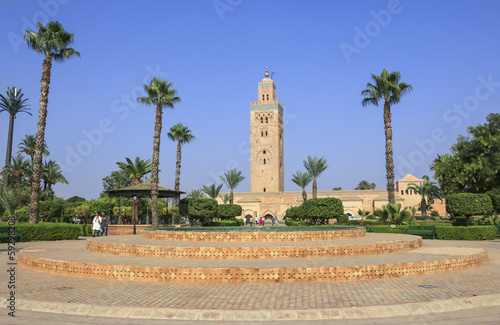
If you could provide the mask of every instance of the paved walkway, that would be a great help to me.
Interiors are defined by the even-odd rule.
[[[28,270],[17,266],[16,283],[17,311],[23,322],[31,317],[41,317],[46,320],[61,320],[60,323],[50,321],[51,324],[78,323],[87,324],[90,315],[102,324],[119,324],[108,318],[101,318],[97,316],[129,317],[127,321],[120,318],[120,324],[133,324],[137,322],[133,317],[150,319],[156,317],[172,320],[176,317],[193,323],[197,320],[220,322],[233,319],[238,324],[244,319],[253,319],[257,321],[271,321],[275,324],[287,320],[321,325],[320,319],[341,319],[351,324],[376,324],[392,324],[393,320],[422,324],[448,321],[458,325],[462,319],[485,324],[498,323],[500,307],[487,307],[500,305],[500,241],[471,242],[435,241],[426,240],[423,245],[430,247],[486,247],[492,260],[488,265],[476,268],[439,274],[400,278],[350,282],[318,283],[219,284],[204,284],[141,283],[125,281],[94,279],[58,275]],[[3,265],[7,264],[6,244],[0,244],[0,255]],[[81,318],[77,315],[57,314],[37,314],[42,310],[63,313],[80,313],[87,316]],[[0,323],[11,323],[4,308],[4,314],[0,315]],[[16,248],[41,245],[48,243],[20,243]],[[8,272],[0,272],[0,282],[8,283]],[[0,288],[0,297],[7,297],[7,286],[3,284]],[[154,320],[145,321],[141,320],[140,324],[157,324]],[[389,319],[377,321],[377,317],[396,317]],[[52,245],[67,246],[67,242],[59,242]],[[441,312],[454,311],[451,315]],[[356,323],[356,318],[365,321]],[[105,253],[98,258],[106,258]]]

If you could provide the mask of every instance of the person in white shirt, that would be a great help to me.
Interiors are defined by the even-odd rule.
[[[102,220],[97,211],[96,214],[92,222],[92,237],[99,236],[100,236],[101,226]]]

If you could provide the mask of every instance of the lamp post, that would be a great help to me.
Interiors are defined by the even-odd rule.
[[[136,205],[137,207],[136,199],[137,201],[137,197],[135,194],[133,197],[134,202],[133,207],[134,211],[133,222],[133,234],[136,235],[136,225],[137,211]]]

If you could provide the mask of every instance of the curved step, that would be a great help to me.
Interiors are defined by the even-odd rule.
[[[21,250],[18,261],[20,265],[32,269],[60,274],[98,278],[137,281],[146,281],[188,283],[232,283],[255,282],[297,282],[346,281],[381,278],[399,277],[450,271],[463,269],[488,263],[487,251],[481,248],[425,247],[409,251],[375,255],[327,257],[265,259],[228,259],[224,260],[208,259],[194,259],[164,258],[158,259],[130,256],[119,256],[89,252],[85,250],[85,242],[78,241],[57,248],[42,245]]]
[[[422,247],[422,239],[418,236],[394,234],[390,240],[384,240],[387,236],[383,234],[367,234],[366,237],[352,239],[320,241],[268,242],[242,242],[238,243],[232,242],[194,242],[162,241],[147,239],[141,235],[133,236],[114,236],[94,238],[88,238],[86,248],[90,251],[100,253],[129,256],[164,258],[226,259],[255,259],[278,258],[300,258],[319,257],[364,255],[390,253],[410,250]]]

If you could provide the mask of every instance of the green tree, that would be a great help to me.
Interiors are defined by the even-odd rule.
[[[366,218],[370,213],[370,212],[366,210],[359,209],[358,211],[358,215],[362,218],[361,222],[363,223],[365,217]]]
[[[23,153],[27,155],[31,158],[31,165],[33,165],[35,151],[36,143],[35,135],[25,135],[25,138],[21,140],[21,142],[18,146],[19,150],[18,153]],[[48,146],[44,140],[43,150],[42,148],[42,154],[43,156],[47,156],[50,154],[48,150]]]
[[[442,199],[441,193],[439,188],[435,182],[428,181],[427,179],[422,182],[416,183],[410,183],[407,188],[409,190],[413,190],[417,194],[421,196],[421,205],[420,210],[423,216],[427,216],[427,208],[428,204],[431,204],[432,200],[436,198],[437,199]]]
[[[162,116],[164,107],[174,108],[174,104],[179,102],[182,100],[177,95],[177,90],[170,88],[174,85],[160,78],[154,77],[149,85],[144,84],[144,89],[148,96],[140,97],[136,98],[138,102],[149,106],[154,106],[156,110],[155,118],[153,148],[152,173],[151,201],[152,203],[152,222],[153,226],[159,226],[158,203],[159,169],[160,140],[162,127]]]
[[[317,198],[317,179],[320,175],[328,166],[326,163],[327,162],[325,158],[323,157],[321,158],[308,156],[306,161],[304,161],[304,166],[308,172],[312,175],[313,179],[313,187],[312,192],[313,198]]]
[[[434,177],[444,188],[445,194],[461,192],[484,193],[492,189],[500,188],[500,113],[492,113],[487,116],[487,123],[467,128],[467,136],[459,136],[456,144],[452,145],[450,154],[438,156],[431,165],[431,169],[435,172]]]
[[[0,206],[7,212],[9,216],[14,216],[15,211],[20,205],[22,201],[26,198],[27,194],[25,189],[20,188],[10,187],[6,185],[0,184]]]
[[[7,90],[7,95],[6,97],[0,94],[0,112],[7,112],[9,115],[9,125],[7,143],[7,149],[5,166],[11,163],[13,141],[14,121],[18,113],[26,113],[32,115],[29,111],[30,109],[27,103],[28,99],[29,98],[23,99],[23,95],[22,90],[15,87],[9,87]],[[7,186],[9,182],[8,176],[3,180]]]
[[[315,198],[306,201],[302,203],[298,210],[299,217],[303,219],[310,219],[312,223],[320,223],[325,224],[330,219],[337,218],[344,214],[343,204],[341,200],[337,198]]]
[[[149,159],[143,160],[136,156],[134,163],[130,158],[126,157],[126,162],[116,162],[116,163],[122,171],[128,175],[129,179],[132,180],[134,185],[142,183],[141,178],[152,171],[152,165]]]
[[[191,132],[187,126],[184,126],[180,123],[171,127],[170,130],[167,134],[168,138],[173,141],[177,143],[177,154],[176,163],[175,186],[174,190],[179,191],[180,189],[180,179],[181,157],[181,149],[182,145],[187,144],[194,140],[195,140],[195,136],[192,135]]]
[[[371,185],[367,180],[364,180],[360,181],[355,189],[356,190],[369,190],[371,189]]]
[[[246,178],[240,174],[242,172],[235,169],[231,169],[226,173],[224,173],[224,177],[220,176],[220,177],[224,183],[230,190],[230,199],[229,203],[233,205],[234,197],[233,190]]]
[[[14,179],[17,184],[17,188],[21,188],[26,181],[26,178],[29,177],[31,169],[29,161],[20,155],[16,155],[18,156],[13,157],[12,162],[7,165],[2,171],[2,174],[10,179]]]
[[[459,217],[465,217],[467,226],[469,226],[469,222],[470,216],[477,215],[485,215],[490,214],[493,210],[493,206],[490,197],[486,194],[464,193],[458,193],[454,194],[446,195],[446,211],[451,214],[454,218]]]
[[[117,171],[112,171],[110,175],[105,177],[102,179],[103,183],[103,191],[107,191],[124,187],[131,186],[134,180],[130,177],[129,178],[130,174],[127,170],[121,169]]]
[[[195,219],[203,223],[207,223],[211,221],[217,214],[217,209],[218,205],[216,200],[208,198],[185,198],[180,201],[179,207],[181,215],[189,216],[190,223],[192,224]]]
[[[74,56],[80,56],[80,53],[69,47],[74,42],[74,35],[65,31],[62,25],[58,22],[48,22],[46,26],[39,22],[37,24],[38,32],[32,31],[26,31],[24,38],[30,48],[36,52],[44,55],[41,83],[39,117],[37,126],[35,154],[33,165],[33,174],[31,188],[31,199],[29,217],[29,223],[38,223],[39,207],[40,185],[42,166],[42,157],[44,141],[47,112],[47,107],[50,81],[52,61],[62,62]]]
[[[409,224],[415,223],[413,218],[412,218],[411,214],[405,206],[403,209],[401,203],[389,203],[383,206],[382,210],[378,210],[374,211],[374,215],[376,215],[381,221],[399,225],[404,223]]]
[[[194,189],[187,193],[186,197],[193,199],[202,198],[203,196],[203,192],[201,190],[197,189]]]
[[[307,193],[305,189],[313,179],[312,175],[308,172],[303,173],[299,171],[298,171],[293,175],[292,176],[292,181],[299,186],[302,190],[302,197],[304,202],[307,201]]]
[[[367,88],[361,92],[361,95],[365,97],[362,101],[362,107],[371,104],[378,106],[379,100],[384,100],[384,106],[383,113],[385,136],[386,173],[387,183],[388,199],[390,203],[395,203],[394,188],[394,169],[393,156],[391,111],[391,106],[399,103],[401,97],[412,90],[412,86],[408,84],[400,82],[401,76],[399,72],[394,72],[390,73],[385,68],[379,76],[372,74],[373,83],[367,83]]]
[[[222,205],[218,205],[217,216],[222,219],[230,219],[241,215],[242,211],[242,207],[240,205],[232,204],[226,204]]]
[[[63,176],[61,168],[55,161],[51,160],[45,162],[42,168],[42,172],[41,177],[43,181],[43,190],[47,192],[47,200],[49,197],[53,197],[54,191],[52,190],[52,186],[59,183],[69,184],[65,177]]]
[[[334,191],[342,191],[342,187],[335,187],[331,190]]]
[[[229,196],[231,195],[226,194],[222,195],[224,196],[220,195],[219,196],[223,202],[223,204],[228,204],[226,203],[230,202],[231,197]]]
[[[214,183],[208,186],[204,185],[203,184],[203,188],[201,190],[208,195],[209,195],[210,198],[215,199],[217,198],[220,192],[223,185],[223,184],[216,185],[218,184]]]

